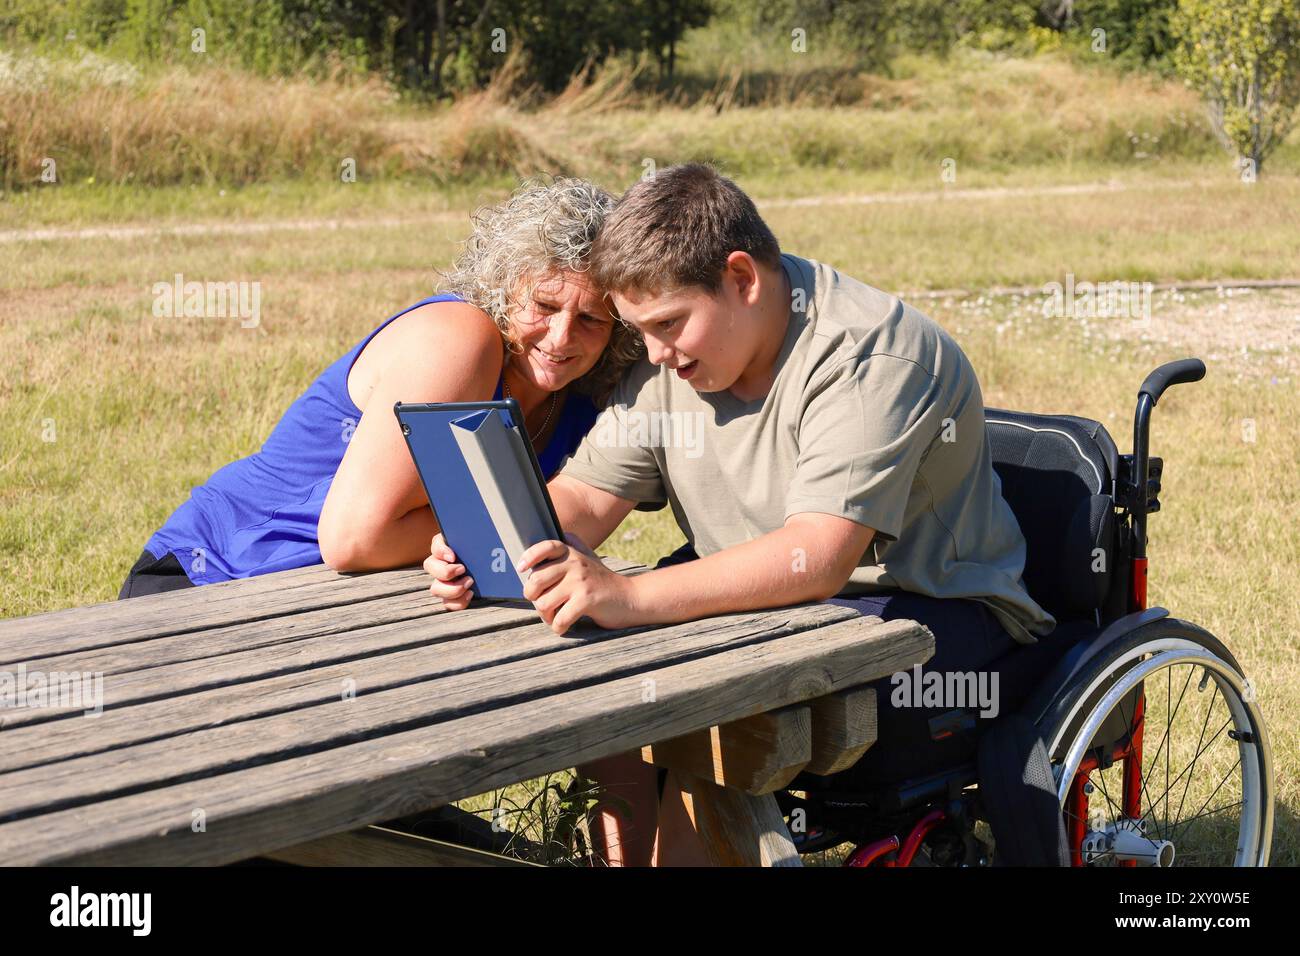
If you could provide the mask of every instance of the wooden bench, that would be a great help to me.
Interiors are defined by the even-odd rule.
[[[820,604],[734,614],[677,625],[610,631],[585,626],[558,637],[527,607],[493,604],[446,614],[418,569],[349,576],[316,567],[0,622],[0,673],[15,683],[77,672],[102,676],[102,714],[87,716],[85,703],[59,698],[0,708],[0,859],[11,864],[223,864],[266,855],[298,863],[475,865],[507,861],[502,857],[386,829],[377,824],[600,758],[635,750],[687,781],[689,811],[717,863],[799,863],[773,795],[803,768],[826,774],[852,764],[874,740],[875,700],[865,684],[930,658],[934,638],[918,623],[859,617],[851,608]],[[640,574],[642,567],[606,558],[614,570]]]

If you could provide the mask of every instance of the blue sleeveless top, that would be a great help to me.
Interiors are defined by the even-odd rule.
[[[369,341],[393,320],[425,304],[459,300],[455,295],[430,296],[391,316],[321,374],[284,414],[258,453],[223,466],[191,494],[144,546],[155,559],[173,553],[195,585],[258,575],[321,563],[317,529],[322,507],[349,440],[362,414],[350,398],[346,380],[355,361]],[[588,397],[570,390],[552,436],[538,460],[544,474],[551,477],[596,421],[596,409]],[[499,379],[493,398],[500,399],[503,390]]]

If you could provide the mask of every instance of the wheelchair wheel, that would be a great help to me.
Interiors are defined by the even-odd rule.
[[[1050,756],[1074,865],[1163,866],[1267,866],[1272,833],[1274,794],[1271,751],[1252,688],[1229,651],[1213,635],[1184,621],[1166,619],[1141,627],[1098,655],[1070,684],[1038,726]]]

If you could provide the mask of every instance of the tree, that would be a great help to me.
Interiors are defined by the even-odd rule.
[[[853,51],[859,59],[861,65],[868,68],[883,68],[887,61],[890,43],[889,32],[890,3],[886,0],[756,0],[751,4],[740,4],[747,7],[747,18],[756,31],[778,30],[788,35],[792,29],[802,29],[815,45],[823,43]],[[934,5],[942,0],[927,0]]]
[[[435,91],[441,92],[443,69],[449,57],[465,38],[481,35],[488,15],[492,9],[492,0],[478,0],[473,4],[453,3],[452,16],[448,15],[448,0],[436,0],[431,15],[427,7],[425,12],[419,58],[423,74]]]
[[[1300,96],[1300,8],[1294,0],[1181,0],[1173,28],[1180,41],[1174,53],[1175,67],[1182,76],[1206,98],[1216,135],[1240,158],[1252,160],[1254,174],[1260,173],[1265,159],[1285,138],[1295,122]]]
[[[706,25],[713,13],[713,0],[641,0],[643,2],[627,4],[623,11],[632,21],[632,30],[638,35],[632,43],[635,47],[651,50],[658,64],[660,77],[672,80],[675,68],[677,43],[687,29]]]
[[[1095,39],[1093,31],[1100,28],[1105,31],[1105,48],[1107,53],[1120,58],[1159,64],[1167,56],[1174,42],[1170,34],[1170,20],[1178,4],[1178,0],[1041,0],[1036,21],[1039,25],[1064,33],[1081,33],[1088,39]]]

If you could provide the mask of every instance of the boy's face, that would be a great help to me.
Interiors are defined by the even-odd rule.
[[[641,331],[647,348],[647,356],[652,363],[670,368],[699,392],[718,392],[730,388],[740,377],[756,352],[759,343],[752,341],[760,331],[758,324],[747,320],[753,307],[752,296],[744,281],[724,271],[720,289],[713,293],[699,286],[652,294],[636,291],[610,293],[618,314]]]

